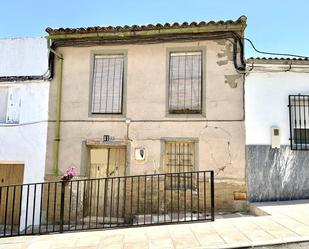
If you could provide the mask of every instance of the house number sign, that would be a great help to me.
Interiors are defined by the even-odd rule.
[[[110,141],[111,138],[110,135],[103,135],[103,141],[106,142]]]

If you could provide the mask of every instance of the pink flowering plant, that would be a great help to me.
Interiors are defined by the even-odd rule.
[[[77,175],[77,169],[74,167],[70,167],[66,169],[64,174],[62,178],[60,178],[64,181],[68,181],[72,179],[73,177]]]

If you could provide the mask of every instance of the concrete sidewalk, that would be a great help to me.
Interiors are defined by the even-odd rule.
[[[294,242],[309,241],[309,200],[304,201],[297,201],[253,204],[262,213],[268,213],[269,215],[254,217],[254,216],[218,219],[214,222],[169,225],[121,229],[102,231],[81,232],[38,236],[31,236],[8,238],[0,239],[0,249],[19,249],[23,248],[32,249],[71,249],[75,248],[80,249],[96,249],[100,248],[109,249],[171,249],[186,248],[191,249],[214,248],[236,248],[289,243]]]

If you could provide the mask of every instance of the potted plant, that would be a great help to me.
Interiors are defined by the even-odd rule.
[[[75,176],[76,176],[77,172],[77,169],[74,167],[70,167],[66,169],[64,174],[61,179],[64,183],[65,187],[66,186],[68,185],[70,180]]]

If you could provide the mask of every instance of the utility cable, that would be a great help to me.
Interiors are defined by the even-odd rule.
[[[298,55],[293,54],[279,53],[270,52],[262,51],[258,50],[250,39],[248,38],[243,37],[244,40],[248,41],[255,51],[262,54],[272,55],[283,56],[295,57],[300,58],[309,59],[309,57],[308,56]]]

